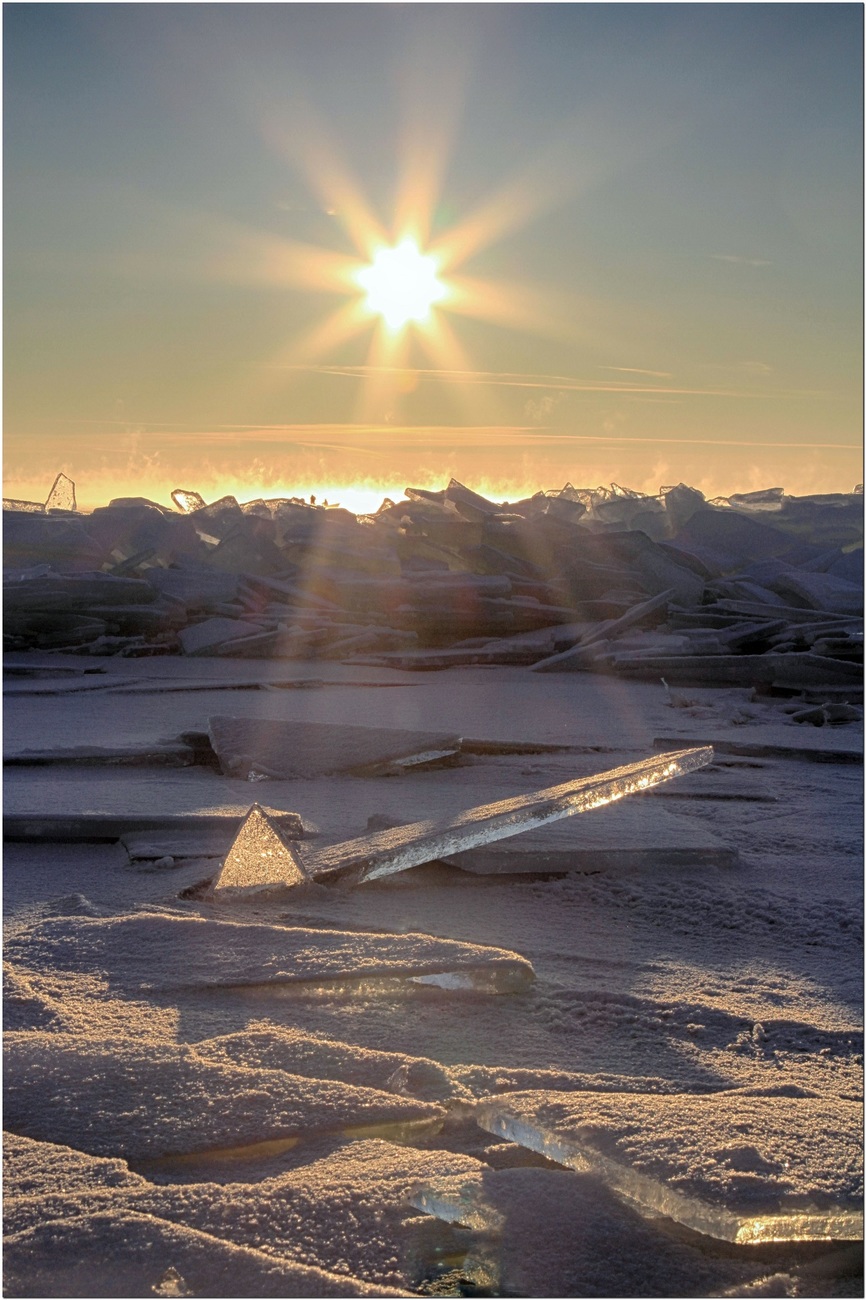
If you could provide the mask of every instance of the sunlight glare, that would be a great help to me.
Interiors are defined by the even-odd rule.
[[[447,288],[438,278],[438,263],[433,256],[422,254],[415,242],[407,238],[392,248],[380,248],[374,256],[372,262],[357,273],[357,282],[367,295],[365,305],[369,311],[380,316],[391,330],[400,330],[411,321],[423,322],[428,319],[431,307],[446,296]]]

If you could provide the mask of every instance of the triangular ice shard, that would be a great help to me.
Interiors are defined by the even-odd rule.
[[[307,882],[309,878],[296,850],[284,840],[278,828],[258,803],[252,805],[241,825],[212,887],[212,894],[218,897],[281,888],[288,888]]]

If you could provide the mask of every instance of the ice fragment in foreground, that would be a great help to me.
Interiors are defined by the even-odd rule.
[[[713,748],[705,747],[670,752],[598,774],[519,796],[472,808],[447,821],[423,821],[361,837],[305,854],[306,871],[314,878],[351,872],[360,881],[377,878],[526,831],[574,814],[590,811],[707,765],[713,758]]]
[[[57,509],[67,511],[76,511],[75,483],[63,473],[59,473],[56,477],[45,503],[45,510]]]
[[[301,996],[350,993],[417,992],[417,977],[466,974],[478,992],[505,993],[525,991],[535,978],[531,963],[513,951],[415,933],[344,932],[278,925],[242,923],[151,912],[111,918],[62,917],[47,921],[8,939],[6,957],[29,970],[56,970],[83,973],[100,970],[111,989],[137,998],[151,992],[195,988],[227,988],[250,991],[254,996]]]
[[[141,1037],[135,1040],[25,1031],[4,1035],[4,1112],[6,1125],[23,1136],[66,1145],[89,1154],[131,1160],[169,1159],[195,1155],[218,1159],[276,1154],[314,1136],[374,1132],[398,1138],[430,1132],[440,1127],[446,1111],[435,1103],[340,1081],[308,1078],[277,1070],[248,1068],[226,1060],[205,1059],[191,1046]]]
[[[743,1090],[705,1096],[529,1092],[483,1103],[475,1114],[481,1127],[578,1170],[596,1172],[611,1189],[646,1213],[670,1217],[697,1232],[737,1243],[861,1238],[863,1233],[861,1106],[830,1096],[790,1096],[768,1090],[764,1094]]]
[[[188,1197],[174,1184],[154,1185],[127,1171],[121,1161],[91,1157],[67,1147],[46,1144],[5,1133],[4,1152],[13,1151],[13,1168],[7,1173],[4,1265],[8,1295],[152,1296],[160,1285],[165,1296],[172,1272],[175,1295],[183,1278],[191,1295],[213,1297],[412,1296],[419,1263],[431,1255],[429,1218],[407,1222],[405,1188],[415,1181],[470,1175],[479,1162],[460,1154],[400,1147],[382,1140],[355,1140],[326,1155],[316,1155],[300,1168],[273,1173],[264,1167],[250,1182],[249,1166],[226,1169],[231,1181],[200,1181]],[[437,1246],[445,1234],[435,1232]]]
[[[349,1274],[340,1275],[286,1258],[277,1258],[252,1246],[241,1245],[149,1213],[123,1211],[101,1210],[41,1223],[10,1238],[4,1246],[4,1271],[8,1295],[76,1296],[286,1296],[299,1297],[364,1296],[403,1296],[407,1292],[378,1283],[372,1284]],[[162,1267],[168,1259],[176,1262],[168,1269]],[[172,1271],[178,1280],[170,1290]]]
[[[257,891],[291,887],[309,882],[309,878],[297,850],[283,838],[277,827],[258,803],[252,805],[242,823],[212,887],[213,894],[224,897],[236,891],[246,894]]]

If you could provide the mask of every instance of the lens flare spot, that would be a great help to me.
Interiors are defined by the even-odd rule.
[[[414,241],[406,238],[394,247],[378,249],[370,264],[359,271],[356,278],[358,284],[366,293],[366,307],[371,313],[381,316],[391,330],[400,330],[411,321],[422,323],[428,319],[431,307],[446,296],[447,288],[438,277],[438,263],[432,255],[422,253]]]

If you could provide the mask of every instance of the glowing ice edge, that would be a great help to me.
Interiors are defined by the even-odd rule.
[[[843,1209],[824,1211],[803,1209],[749,1216],[719,1207],[670,1189],[657,1180],[633,1170],[576,1141],[532,1125],[496,1110],[489,1105],[479,1107],[475,1116],[480,1127],[578,1171],[595,1173],[626,1202],[643,1214],[649,1211],[656,1215],[668,1217],[699,1233],[738,1244],[815,1240],[859,1240],[863,1237],[864,1214]],[[438,1216],[444,1204],[426,1188],[415,1204]],[[449,1216],[454,1214],[453,1202],[448,1209]]]
[[[219,1148],[207,1148],[130,1161],[130,1167],[157,1172],[187,1165],[196,1165],[206,1162],[243,1161],[272,1158],[293,1149],[304,1140],[315,1140],[325,1137],[340,1137],[350,1140],[378,1139],[401,1145],[412,1145],[437,1134],[444,1124],[444,1113],[412,1120],[395,1120],[365,1125],[350,1125],[330,1129],[324,1128],[267,1139],[257,1142]]]
[[[347,973],[317,977],[191,986],[201,989],[229,990],[235,995],[256,999],[291,999],[368,997],[410,995],[421,987],[436,987],[451,992],[470,991],[496,995],[525,992],[535,979],[531,963],[519,957],[510,962],[500,958],[495,964],[436,970],[425,969],[414,972],[410,966],[400,972],[381,974],[374,972],[356,976]]]
[[[447,822],[424,821],[351,840],[303,855],[307,872],[316,877],[355,869],[364,881],[392,874],[448,855],[509,837],[572,815],[591,811],[708,765],[715,755],[710,745],[656,755],[632,764],[509,799],[469,809]]]

